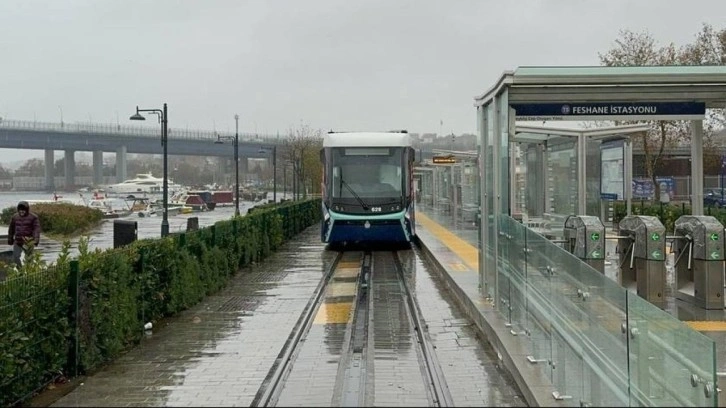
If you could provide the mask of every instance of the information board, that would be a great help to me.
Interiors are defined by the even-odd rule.
[[[624,199],[624,188],[625,184],[624,175],[624,140],[615,141],[603,142],[600,147],[601,155],[601,182],[600,189],[601,199],[612,200],[620,200]]]

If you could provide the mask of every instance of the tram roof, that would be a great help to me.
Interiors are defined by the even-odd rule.
[[[324,135],[323,143],[323,147],[375,147],[398,146],[410,146],[412,145],[409,133],[393,132],[341,132],[339,133],[329,133]]]

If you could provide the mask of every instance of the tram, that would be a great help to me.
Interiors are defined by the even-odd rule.
[[[322,217],[321,238],[323,242],[335,245],[378,244],[386,243],[409,244],[415,235],[415,219],[413,175],[413,165],[416,155],[406,130],[386,132],[330,132],[324,136],[323,145],[320,155],[323,167],[322,188]]]

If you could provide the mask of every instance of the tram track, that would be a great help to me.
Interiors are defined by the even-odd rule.
[[[321,280],[253,401],[251,406],[273,406],[292,403],[339,406],[366,406],[386,404],[388,400],[395,404],[410,401],[415,405],[438,406],[454,406],[453,401],[419,306],[406,278],[403,267],[397,253],[392,251],[356,252],[339,252],[336,260]],[[326,315],[325,302],[350,302],[344,320],[325,323],[330,326],[345,326],[338,333],[339,340],[332,341],[330,336],[322,337],[311,332],[311,327]],[[357,258],[358,268],[353,281],[345,284],[356,287],[349,296],[342,296],[334,288],[336,282],[340,282],[341,265],[349,265]],[[338,359],[322,363],[317,367],[305,366],[309,356],[335,342],[340,342]],[[323,386],[329,381],[329,396],[311,392],[311,388]],[[302,356],[301,367],[294,369],[298,356]]]
[[[299,349],[302,339],[308,330],[323,299],[323,295],[338,265],[343,257],[343,253],[339,253],[332,265],[320,282],[316,288],[313,295],[303,311],[290,336],[289,336],[276,360],[252,402],[249,406],[275,406],[275,402],[284,384],[284,376],[290,372],[294,359],[294,355]]]

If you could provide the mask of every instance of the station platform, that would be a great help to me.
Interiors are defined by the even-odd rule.
[[[77,379],[66,395],[32,401],[30,406],[251,406],[277,359],[326,270],[331,267],[337,253],[329,250],[319,240],[319,225],[313,225],[262,262],[236,274],[224,289],[174,317],[158,322],[137,347],[96,372]],[[460,246],[471,253],[461,256],[440,242],[452,243],[452,233],[422,215],[418,225],[423,245],[405,253],[402,261],[414,271],[411,281],[449,389],[454,406],[528,406],[527,399],[495,350],[482,337],[475,324],[455,303],[448,280],[435,264],[443,265],[448,273],[468,281],[467,293],[476,293],[476,269],[470,258],[476,259],[476,250]],[[331,400],[344,332],[341,327],[346,311],[339,302],[322,308],[316,316],[305,345],[316,345],[303,350],[293,366],[278,404],[282,406],[335,406]],[[426,399],[406,370],[420,371],[411,361],[410,346],[390,344],[372,371],[376,406],[426,406]],[[345,294],[339,284],[334,293],[328,295],[339,301]],[[407,324],[395,322],[397,314],[388,317],[394,326]]]
[[[478,227],[470,222],[462,222],[458,219],[454,220],[450,212],[432,208],[419,208],[417,210],[417,225],[422,226],[417,231],[421,245],[426,248],[446,272],[450,285],[472,318],[480,317],[478,323],[498,352],[513,359],[508,365],[515,376],[520,376],[518,383],[530,385],[521,388],[528,400],[552,404],[551,386],[536,375],[531,375],[533,370],[523,361],[527,351],[519,349],[510,332],[505,320],[479,292],[478,269]],[[673,287],[675,280],[674,255],[671,248],[666,246],[666,305],[664,310],[690,327],[713,339],[716,344],[717,368],[719,375],[719,388],[726,390],[726,309],[708,310],[676,298]],[[617,282],[618,265],[619,259],[615,250],[617,233],[611,228],[606,228],[606,235],[609,239],[606,243],[605,275]],[[726,406],[726,397],[722,391],[719,396],[719,406]],[[631,292],[635,293],[635,288],[630,288]]]

